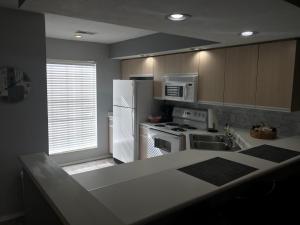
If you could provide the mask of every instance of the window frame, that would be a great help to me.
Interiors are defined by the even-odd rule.
[[[84,60],[74,60],[56,59],[52,59],[48,58],[46,62],[46,68],[48,64],[68,64],[80,65],[95,64],[96,76],[96,131],[96,137],[97,147],[95,148],[88,148],[68,151],[57,153],[50,154],[49,143],[49,139],[48,142],[48,154],[50,158],[60,165],[67,165],[100,159],[106,157],[101,155],[99,148],[100,147],[99,138],[99,131],[98,126],[99,122],[98,109],[98,87],[99,89],[98,80],[98,66],[96,61]],[[48,117],[48,72],[46,69],[47,80],[47,119]],[[48,138],[49,136],[49,129],[48,131]]]

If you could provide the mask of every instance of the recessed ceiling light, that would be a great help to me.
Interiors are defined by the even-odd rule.
[[[172,21],[183,21],[189,18],[190,17],[191,17],[190,15],[186,14],[177,13],[173,13],[169,15],[168,14],[167,18]]]
[[[77,38],[82,38],[82,35],[79,34],[75,34],[74,37]]]
[[[249,37],[254,35],[256,33],[253,31],[247,30],[249,31],[244,31],[239,34],[244,37]]]

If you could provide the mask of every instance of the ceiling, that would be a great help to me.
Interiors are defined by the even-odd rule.
[[[58,0],[27,0],[22,7],[22,9],[55,14],[113,24],[143,29],[142,34],[146,30],[168,33],[209,40],[222,43],[216,45],[222,46],[288,38],[300,37],[300,8],[282,0],[228,0],[224,1],[218,0],[147,0]],[[189,20],[181,22],[172,22],[165,19],[166,15],[173,12],[181,12],[193,15]],[[243,38],[238,35],[241,31],[250,29],[259,32],[254,38]],[[1,0],[0,4],[12,7],[17,6],[10,0]],[[52,22],[56,19],[52,17]]]
[[[52,14],[45,14],[46,28],[46,35],[47,37],[63,39],[72,40],[79,40],[92,42],[96,42],[108,44],[119,42],[126,40],[140,37],[148,35],[155,33],[156,32],[140,29],[134,28],[126,26],[122,26],[111,24],[82,19],[63,16]],[[92,35],[84,34],[83,33],[82,38],[78,39],[74,35],[76,31],[86,31],[96,33]]]

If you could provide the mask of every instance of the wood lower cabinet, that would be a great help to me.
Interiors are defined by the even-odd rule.
[[[225,73],[226,51],[225,49],[218,49],[214,50],[201,51],[199,54],[199,74],[198,97],[198,101],[206,103],[223,103],[224,99],[224,91]]]
[[[226,56],[225,79],[224,104],[235,105],[255,105],[256,89],[257,72],[258,54],[258,45],[248,45],[250,46],[235,47],[226,49]]]
[[[147,57],[149,58],[142,58],[123,60],[121,62],[121,67],[122,79],[126,80],[130,78],[130,76],[134,76],[139,75],[137,76],[149,75],[153,75],[153,58],[151,57]]]
[[[155,57],[154,58],[153,64],[154,82],[154,97],[160,97],[162,96],[161,89],[161,77],[168,74],[185,74],[198,73],[199,59],[199,52],[189,52],[187,53],[174,54]]]
[[[300,95],[299,91],[297,92],[296,88],[300,88],[293,85],[296,78],[297,74],[295,74],[295,67],[297,40],[292,40],[290,41],[284,41],[261,44],[259,46],[258,77],[257,78],[256,105],[258,106],[274,108],[280,108],[285,109],[289,111],[297,105],[292,105],[293,101],[293,92],[295,92]]]

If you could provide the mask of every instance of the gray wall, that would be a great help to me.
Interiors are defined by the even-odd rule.
[[[195,108],[212,108],[216,109],[217,114],[219,122],[221,128],[227,123],[234,127],[243,128],[249,129],[255,124],[262,122],[275,127],[278,128],[279,135],[284,136],[300,135],[300,111],[296,112],[286,113],[288,112],[280,112],[261,110],[230,107],[218,106],[211,106],[199,104],[182,103],[168,102],[170,104],[177,106]]]
[[[120,64],[118,60],[113,60],[109,58],[109,46],[104,44],[74,41],[55,39],[50,38],[46,40],[47,52],[47,58],[52,59],[78,60],[87,61],[95,61],[97,64],[97,92],[98,98],[97,102],[98,112],[98,143],[100,154],[108,154],[108,128],[107,115],[109,111],[112,111],[112,90],[113,84],[112,80],[120,78]]]
[[[190,51],[191,48],[196,47],[202,46],[204,45],[215,44],[216,42],[209,41],[205,40],[181,36],[162,33],[158,33],[132,39],[124,41],[117,43],[111,44],[110,55],[111,58],[129,58],[138,57],[142,54],[148,54],[154,55],[179,52],[179,51],[186,50]]]
[[[0,219],[9,214],[22,210],[20,175],[20,164],[17,158],[19,155],[37,152],[48,152],[47,106],[46,85],[46,71],[45,62],[46,58],[45,37],[44,16],[40,14],[32,13],[0,8],[0,28],[1,32],[0,39],[0,66],[14,66],[24,71],[31,77],[32,83],[32,90],[30,96],[25,100],[19,103],[9,104],[0,102],[0,163],[1,167],[0,174]]]

